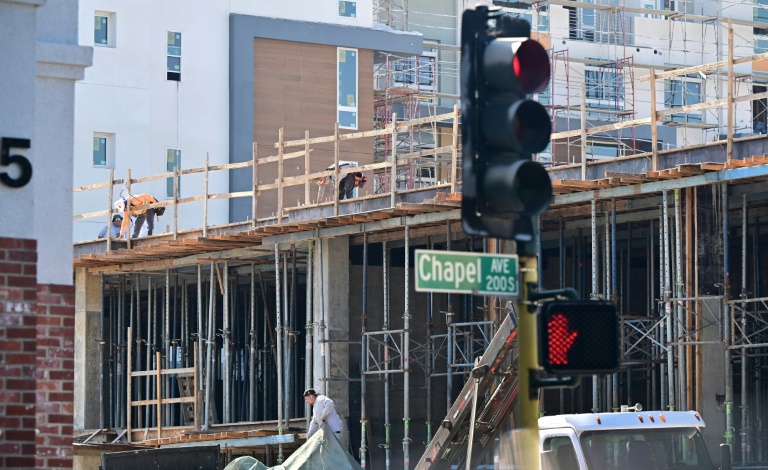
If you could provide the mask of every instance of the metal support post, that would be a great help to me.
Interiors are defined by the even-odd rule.
[[[391,428],[390,415],[390,374],[385,372],[384,377],[384,413],[385,441],[383,447],[385,451],[385,469],[389,470],[391,458],[391,439],[390,432]],[[389,310],[388,279],[388,253],[387,242],[383,240],[382,245],[383,258],[382,263],[383,291],[383,323],[382,327],[384,331],[389,330]],[[386,372],[390,367],[390,335],[384,335],[384,366]]]
[[[725,369],[724,373],[725,389],[726,425],[725,437],[726,443],[733,448],[734,441],[733,402],[733,380],[732,355],[731,350],[728,346],[732,344],[731,337],[730,304],[726,303],[730,298],[730,277],[729,240],[729,216],[728,211],[729,203],[727,182],[723,182],[721,186],[721,203],[722,219],[723,241],[723,313],[722,311],[723,338],[726,346],[724,350]]]
[[[748,436],[748,431],[750,428],[750,422],[748,388],[748,356],[746,348],[741,348],[741,369],[740,373],[741,377],[741,429],[740,433],[741,437],[741,463],[745,465],[748,461],[750,450]],[[741,296],[743,300],[747,297],[747,247],[748,229],[747,218],[748,214],[747,209],[747,197],[745,193],[742,197],[742,248],[741,253],[742,275],[742,289]],[[742,340],[745,345],[747,342],[747,304],[742,301],[741,308],[741,318]]]
[[[283,392],[283,329],[281,309],[281,289],[279,244],[275,243],[274,247],[275,265],[275,299],[277,350],[277,396],[278,404],[277,409],[278,432],[281,436],[284,432],[283,421],[284,413]],[[280,443],[278,453],[278,464],[282,464],[284,460],[282,443]]]
[[[231,362],[231,355],[230,350],[231,346],[230,333],[230,314],[229,303],[230,291],[228,261],[223,261],[223,307],[222,311],[223,319],[223,326],[222,330],[223,342],[224,370],[222,374],[223,378],[223,393],[222,397],[223,403],[223,423],[228,423],[232,422],[231,407]]]
[[[596,201],[593,197],[591,201],[591,272],[592,282],[591,299],[595,301],[598,297],[598,282],[597,269],[598,265],[597,261],[598,257],[597,248],[597,224]],[[599,381],[597,375],[592,375],[592,412],[599,412]]]
[[[258,399],[257,395],[258,385],[256,374],[257,349],[256,345],[257,335],[256,312],[256,297],[255,264],[252,263],[250,267],[250,301],[249,346],[249,421],[253,422],[256,421],[256,412]]]
[[[674,193],[675,205],[675,265],[676,263],[675,277],[676,297],[681,298],[685,297],[682,269],[682,246],[681,221],[680,190],[676,189]],[[679,381],[677,386],[679,409],[684,412],[688,409],[686,391],[687,372],[686,361],[686,348],[682,343],[677,347],[678,357],[678,373]],[[682,302],[676,301],[677,306],[674,336],[681,343],[686,342],[687,338],[685,328],[685,312]]]
[[[662,196],[663,239],[664,273],[664,295],[665,317],[667,366],[667,385],[668,407],[670,411],[675,411],[675,395],[674,352],[674,348],[669,344],[673,342],[672,304],[670,300],[672,295],[671,286],[671,265],[669,239],[668,191],[664,190]]]
[[[367,288],[368,278],[367,274],[368,266],[368,233],[364,231],[363,239],[362,287],[361,338],[361,387],[360,391],[361,397],[361,440],[359,452],[360,463],[363,468],[366,468],[367,446],[366,438],[367,414],[366,388],[367,354],[367,337],[365,334],[367,330]]]
[[[405,224],[405,255],[404,276],[405,280],[404,285],[403,343],[402,350],[403,362],[402,366],[403,372],[403,394],[404,400],[403,404],[404,410],[403,414],[404,428],[403,442],[404,464],[404,469],[408,470],[410,466],[410,446],[411,440],[409,435],[410,419],[409,399],[410,397],[410,368],[409,347],[410,335],[409,324],[411,316],[409,310],[409,293],[410,289],[409,282],[410,278],[409,257],[410,233],[409,226]]]
[[[611,288],[612,296],[611,300],[617,304],[618,293],[617,295],[618,287],[617,265],[616,220],[616,200],[612,198],[611,203],[611,267]],[[614,372],[611,376],[611,398],[613,411],[617,411],[619,408],[619,376],[618,372]]]
[[[308,249],[306,273],[306,324],[305,329],[306,333],[305,348],[305,388],[311,387],[313,383],[313,369],[314,359],[313,355],[314,323],[312,319],[313,307],[313,266],[314,264],[313,251],[314,240],[310,240],[308,244]],[[305,408],[306,428],[309,428],[311,417],[311,413],[309,405],[305,403]]]
[[[205,392],[204,423],[203,430],[208,431],[210,424],[212,391],[214,362],[213,349],[215,345],[214,326],[215,282],[216,275],[215,270],[215,264],[212,261],[210,271],[209,291],[208,320],[207,343],[206,348],[207,352],[206,357],[206,379]]]

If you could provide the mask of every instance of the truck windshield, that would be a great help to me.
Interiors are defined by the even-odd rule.
[[[580,440],[589,470],[616,470],[657,469],[714,470],[713,465],[706,450],[703,438],[696,428],[675,428],[669,429],[620,430],[581,433]]]

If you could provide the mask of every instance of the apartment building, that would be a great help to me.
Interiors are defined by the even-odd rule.
[[[403,34],[379,25],[374,18],[373,1],[302,1],[289,4],[245,1],[221,2],[208,0],[191,5],[181,1],[119,3],[107,0],[82,0],[79,12],[79,43],[94,46],[94,65],[77,85],[74,187],[109,181],[112,169],[116,179],[126,180],[129,168],[133,179],[179,169],[202,168],[207,160],[211,166],[252,160],[255,143],[275,143],[280,128],[285,128],[284,139],[333,134],[336,121],[341,133],[364,131],[373,128],[373,69],[384,54],[414,55],[423,49],[420,34]],[[252,216],[250,205],[231,197],[210,201],[209,220],[217,224],[246,220]],[[223,194],[252,189],[252,173],[245,169],[230,177],[212,173],[208,182],[210,194]],[[75,215],[106,210],[110,200],[107,188],[75,194]],[[131,193],[151,193],[161,201],[174,198],[174,178],[162,178],[131,186]],[[76,219],[73,234],[75,241],[93,239],[108,217],[104,216]],[[179,229],[201,226],[202,204],[188,204],[178,213]],[[182,198],[202,194],[203,174],[182,177],[177,196]],[[342,148],[343,160],[365,163],[373,160],[372,148]],[[319,171],[334,161],[332,148],[313,154],[313,171]],[[265,192],[258,217],[270,215],[275,196]],[[173,214],[168,213],[160,221],[155,233],[165,232]],[[275,176],[277,169],[268,167],[258,175],[264,182]],[[268,145],[256,146],[258,157],[276,154]],[[116,184],[112,199],[127,193],[124,183]],[[294,171],[303,172],[303,162]]]

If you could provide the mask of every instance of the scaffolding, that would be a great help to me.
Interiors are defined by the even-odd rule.
[[[175,181],[192,172],[254,170],[253,191],[196,196],[157,203],[152,207],[204,204],[212,198],[250,197],[254,206],[253,221],[209,228],[205,209],[201,229],[129,241],[105,239],[102,253],[82,254],[75,266],[102,278],[102,362],[100,366],[102,427],[130,427],[128,441],[162,445],[191,427],[213,432],[236,424],[249,431],[265,425],[275,434],[246,450],[279,462],[300,439],[291,437],[309,419],[297,392],[315,380],[324,384],[345,383],[360,403],[348,418],[360,460],[407,467],[422,442],[428,442],[506,313],[499,300],[466,295],[412,293],[410,285],[412,247],[499,253],[510,247],[462,234],[457,207],[461,182],[458,140],[458,113],[420,115],[423,110],[436,108],[437,94],[419,90],[421,79],[402,87],[406,75],[422,74],[419,59],[388,58],[380,75],[385,91],[377,95],[377,129],[350,138],[370,138],[377,160],[359,169],[378,172],[375,192],[350,201],[316,201],[308,189],[319,178],[344,176],[354,170],[339,168],[341,137],[334,135],[273,143],[278,155],[230,165],[173,172]],[[640,402],[651,409],[698,409],[725,442],[742,442],[736,459],[744,464],[766,460],[765,430],[767,381],[764,358],[768,352],[766,281],[762,276],[766,235],[763,227],[768,159],[758,154],[768,151],[761,131],[740,136],[733,118],[736,105],[752,107],[750,114],[764,120],[766,92],[755,88],[756,75],[736,77],[735,65],[767,59],[768,55],[734,57],[734,40],[728,39],[727,61],[718,55],[715,62],[689,67],[646,67],[625,52],[628,41],[642,36],[626,27],[628,13],[669,19],[670,29],[695,20],[718,31],[723,21],[694,15],[688,5],[681,13],[559,1],[536,3],[537,14],[549,14],[544,5],[563,5],[597,13],[595,30],[574,28],[572,34],[614,46],[615,58],[608,60],[575,59],[570,49],[550,48],[554,69],[547,104],[558,127],[553,140],[569,142],[562,148],[568,161],[553,160],[553,208],[541,218],[539,278],[543,288],[573,286],[586,298],[608,298],[621,307],[622,371],[595,378],[572,391],[546,391],[542,401],[544,413],[619,410],[621,404]],[[334,337],[329,325],[333,312],[323,310],[318,319],[315,280],[323,285],[322,240],[350,236],[350,282],[359,289],[361,302],[350,309],[350,337]],[[715,77],[714,100],[693,103],[635,99],[636,86],[647,81],[652,97],[673,91],[670,80],[700,73]],[[706,133],[706,125],[676,118],[698,112],[727,116],[726,135],[695,147],[684,137],[678,148],[665,148],[658,134],[661,125]],[[275,183],[258,180],[259,164],[303,158],[310,162],[313,145],[334,143],[336,167],[302,174],[279,174]],[[258,195],[304,184],[306,197],[294,205],[280,196],[273,216],[256,219]],[[196,394],[201,402],[190,423],[181,386],[166,371],[192,367],[198,363]],[[104,211],[80,216],[110,218],[114,187],[170,177],[166,174],[117,180],[112,173],[108,182],[77,189],[109,191]],[[590,107],[583,65],[609,77],[597,90],[607,107]],[[605,139],[622,144],[621,160],[588,158],[588,146]],[[431,184],[418,184],[419,166],[427,157],[444,165]],[[724,372],[722,396],[715,399],[707,374],[715,355]],[[155,405],[132,411],[134,403],[154,399]],[[642,138],[636,128],[649,125],[651,135]],[[440,137],[445,120],[451,123],[444,143]],[[662,52],[668,56],[679,47],[671,42]]]

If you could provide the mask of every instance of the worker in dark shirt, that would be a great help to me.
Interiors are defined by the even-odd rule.
[[[340,180],[339,185],[339,191],[338,196],[339,200],[348,199],[353,198],[354,188],[362,188],[367,181],[367,178],[363,176],[362,172],[356,172],[354,173],[350,173]]]

